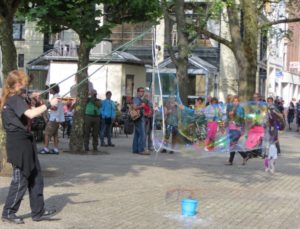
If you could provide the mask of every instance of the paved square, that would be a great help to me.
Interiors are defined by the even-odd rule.
[[[300,140],[300,134],[287,131],[280,136],[282,153],[276,164],[277,171],[274,175],[264,172],[262,159],[251,159],[246,166],[241,166],[242,158],[237,154],[233,166],[225,166],[228,156],[222,155],[206,158],[198,157],[196,153],[184,154],[178,153],[172,154],[158,154],[156,158],[154,153],[150,156],[142,156],[131,154],[131,148],[132,138],[124,136],[113,138],[116,148],[104,148],[110,155],[77,155],[65,153],[58,155],[40,155],[45,178],[45,197],[47,206],[56,208],[59,212],[52,221],[32,222],[30,217],[25,219],[25,225],[16,226],[0,222],[0,228],[27,228],[34,229],[47,228],[52,229],[123,228],[162,228],[188,228],[269,229],[281,228],[294,229],[300,228]],[[181,199],[190,196],[197,198],[199,202],[198,212],[195,217],[181,217]],[[10,177],[0,177],[0,203],[2,209],[8,189]],[[30,213],[28,195],[26,195],[18,215],[25,215]],[[62,145],[67,148],[66,139],[62,139]]]

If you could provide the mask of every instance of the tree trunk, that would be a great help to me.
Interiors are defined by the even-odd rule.
[[[187,99],[189,94],[189,90],[191,86],[190,81],[188,75],[188,65],[189,45],[188,36],[186,28],[185,15],[184,4],[184,0],[176,0],[176,4],[175,13],[177,26],[178,42],[178,55],[176,68],[177,72],[177,80],[178,78],[180,96],[183,104],[187,104]]]
[[[77,88],[77,99],[71,133],[69,145],[70,151],[74,153],[80,153],[83,151],[84,135],[84,121],[85,109],[87,101],[88,95],[88,79],[87,81],[88,73],[87,67],[86,69],[77,74],[76,77],[77,85],[80,84]],[[79,70],[85,67],[89,64],[89,58],[90,48],[87,43],[81,39],[79,48],[78,57],[79,58],[78,63],[78,70]]]
[[[9,72],[17,68],[16,59],[16,50],[13,39],[13,24],[14,10],[8,10],[5,15],[5,18],[1,13],[0,18],[0,45],[2,52],[2,60],[3,72],[4,79]],[[1,121],[0,129],[0,175],[7,175],[11,174],[12,169],[10,164],[7,161],[7,156],[5,144],[6,140],[4,131],[2,125]],[[1,120],[1,114],[0,119]]]
[[[3,72],[4,77],[11,71],[17,68],[16,55],[17,57],[16,50],[13,39],[13,15],[9,16],[7,16],[4,18],[0,16],[0,44],[2,52]]]
[[[242,36],[243,40],[242,45],[242,53],[243,51],[242,57],[244,58],[239,58],[239,56],[239,54],[235,56],[240,59],[238,61],[239,70],[240,75],[239,88],[239,94],[243,100],[252,100],[252,97],[255,92],[256,86],[257,62],[258,37],[258,30],[257,26],[258,24],[257,17],[255,17],[256,13],[256,5],[250,1],[246,0],[241,0],[242,8],[241,15],[242,21],[241,19]],[[236,49],[236,54],[240,51]]]

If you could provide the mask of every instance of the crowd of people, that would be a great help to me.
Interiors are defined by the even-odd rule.
[[[164,118],[166,123],[166,127],[164,139],[164,148],[161,152],[165,154],[169,148],[169,153],[173,153],[176,145],[184,144],[188,141],[178,142],[178,138],[182,138],[182,132],[190,142],[204,142],[204,151],[208,151],[218,150],[216,147],[217,141],[216,137],[218,131],[228,136],[229,142],[229,152],[230,154],[227,165],[233,165],[234,158],[237,151],[242,157],[244,166],[249,158],[259,156],[264,157],[271,162],[264,164],[272,167],[266,167],[266,171],[275,172],[273,160],[277,159],[277,154],[281,154],[278,135],[278,131],[284,129],[285,125],[285,114],[282,101],[269,96],[265,102],[256,92],[253,96],[253,101],[249,102],[251,111],[254,115],[249,124],[249,117],[247,117],[244,108],[241,104],[238,96],[227,95],[225,104],[219,101],[214,97],[208,97],[205,104],[203,97],[196,99],[193,109],[180,104],[175,96],[170,96],[168,100],[164,102]],[[246,127],[248,132],[243,150],[238,150],[236,146],[241,138],[245,133]],[[263,154],[261,145],[266,132],[267,131],[269,137],[268,141],[267,152]],[[187,132],[183,132],[185,127],[181,127],[181,134],[178,129],[179,123],[187,122],[186,126]],[[267,110],[266,115],[266,121],[262,120],[264,118],[262,114],[263,107]],[[195,121],[185,121],[189,115],[191,120],[197,119]],[[198,119],[197,128],[193,128]],[[179,113],[181,120],[179,122]],[[191,129],[191,135],[188,134]]]
[[[23,219],[16,215],[26,190],[29,189],[29,194],[32,220],[39,221],[46,219],[57,211],[45,209],[43,193],[43,178],[41,174],[41,169],[37,154],[37,149],[34,136],[31,128],[33,120],[43,115],[47,116],[47,122],[45,126],[44,148],[39,153],[44,154],[59,154],[58,143],[58,130],[61,123],[66,123],[68,137],[72,129],[72,118],[76,102],[62,103],[59,93],[59,85],[50,85],[51,99],[47,102],[41,101],[36,94],[32,94],[30,102],[26,102],[27,97],[24,92],[27,82],[27,75],[21,71],[12,71],[8,75],[4,86],[0,109],[1,109],[3,126],[6,132],[6,141],[8,161],[13,165],[13,176],[9,191],[2,214],[2,220],[18,224],[24,223]],[[228,95],[225,104],[219,102],[217,98],[208,97],[206,101],[200,97],[196,99],[193,109],[180,104],[175,96],[170,96],[167,101],[164,101],[162,109],[153,104],[150,98],[150,91],[142,87],[138,87],[136,96],[122,109],[129,117],[134,126],[134,134],[131,153],[141,155],[150,155],[153,150],[152,133],[154,113],[159,112],[164,116],[165,124],[164,145],[161,153],[168,153],[173,154],[176,141],[179,136],[179,111],[191,112],[201,120],[198,126],[199,132],[196,136],[196,141],[204,141],[204,151],[214,150],[217,131],[226,131],[229,137],[230,153],[227,165],[232,165],[237,151],[243,158],[243,164],[255,154],[255,150],[250,154],[244,151],[238,151],[233,149],[243,134],[245,127],[245,111],[238,96]],[[117,105],[111,100],[112,94],[111,90],[106,92],[106,98],[102,101],[97,98],[97,90],[91,89],[85,109],[84,126],[84,150],[89,151],[90,136],[92,136],[93,151],[97,151],[100,139],[100,147],[114,147],[111,137],[112,126],[116,118]],[[266,127],[256,123],[256,133],[252,138],[261,138],[258,133],[264,131],[260,129],[266,128],[270,136],[268,150],[264,160],[265,170],[273,173],[275,169],[275,161],[281,152],[279,143],[278,132],[284,128],[285,116],[283,101],[270,97],[265,101],[257,93],[253,95],[253,104],[257,106],[266,101],[268,123]],[[290,125],[296,116],[299,132],[300,118],[300,101],[295,105],[291,102],[287,111],[288,128],[292,129]],[[54,148],[49,150],[49,138],[53,138]],[[250,149],[253,143],[249,140],[248,144]],[[18,149],[21,144],[23,150]],[[249,129],[248,138],[251,138]],[[226,120],[224,123],[224,115]]]

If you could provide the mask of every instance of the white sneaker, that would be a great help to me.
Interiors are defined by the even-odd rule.
[[[269,172],[269,168],[265,168],[265,172]]]
[[[209,150],[206,146],[204,149],[207,153]]]
[[[273,175],[275,173],[275,169],[271,169],[270,171]]]
[[[45,148],[44,148],[38,153],[43,154],[49,154],[49,151],[45,150]]]

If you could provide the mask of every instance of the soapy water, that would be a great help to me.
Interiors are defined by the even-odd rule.
[[[273,114],[269,104],[262,102],[258,102],[252,101],[240,102],[236,99],[229,103],[224,104],[214,100],[206,106],[204,101],[198,101],[193,108],[182,105],[175,75],[161,75],[157,74],[154,78],[153,97],[154,116],[153,117],[153,143],[156,151],[190,152],[205,156],[227,153],[234,151],[241,152],[245,152],[257,150],[263,152],[268,146],[273,134],[274,129],[280,129],[283,122],[281,117]],[[270,126],[270,120],[274,120],[272,126]]]

